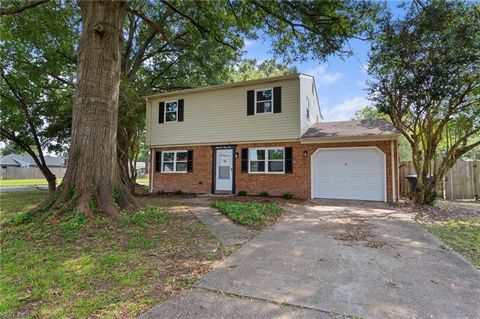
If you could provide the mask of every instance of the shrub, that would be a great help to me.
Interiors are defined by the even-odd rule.
[[[292,194],[288,192],[285,193],[281,196],[285,199],[291,199],[293,198],[293,194]]]
[[[246,196],[247,195],[247,191],[243,190],[241,190],[236,194],[239,196]]]
[[[180,189],[176,191],[175,190],[174,195],[181,195],[186,194],[181,190]]]
[[[265,192],[262,192],[258,195],[264,197],[269,197],[270,196],[268,192],[264,191]]]

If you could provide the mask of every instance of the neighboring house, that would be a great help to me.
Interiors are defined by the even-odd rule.
[[[32,157],[19,154],[11,154],[0,157],[0,165],[1,169],[0,179],[29,179],[44,178],[43,174],[41,173]],[[66,158],[60,157],[45,156],[45,161],[50,169],[58,178],[62,178],[66,169]]]
[[[271,195],[290,193],[299,198],[330,198],[387,201],[396,201],[398,197],[398,133],[392,125],[384,121],[352,121],[320,123],[321,113],[314,78],[303,73],[284,76],[152,95],[146,97],[147,107],[147,129],[146,142],[152,153],[151,163],[150,186],[152,192],[161,191],[170,192],[178,190],[195,193],[234,193],[243,190],[251,194],[267,192]]]
[[[145,176],[146,172],[145,168],[146,166],[145,162],[136,162],[136,170],[137,178],[143,178]],[[130,172],[130,168],[129,166],[129,170]]]

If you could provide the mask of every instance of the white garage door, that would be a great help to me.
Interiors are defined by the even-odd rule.
[[[380,201],[385,201],[385,156],[378,148],[370,147],[366,148],[352,148],[320,149],[316,151],[312,158],[312,198],[318,198],[347,199]]]

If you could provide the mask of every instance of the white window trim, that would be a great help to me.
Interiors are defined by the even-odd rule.
[[[269,114],[273,114],[274,102],[274,96],[273,87],[271,88],[266,88],[258,89],[254,91],[254,115],[260,115]],[[271,110],[272,111],[268,112],[257,113],[257,94],[258,91],[264,91],[267,90],[271,90],[272,95],[271,100],[272,105],[271,106]],[[258,101],[259,102],[265,102],[263,101]],[[268,101],[267,99],[266,101]]]
[[[174,150],[170,151],[162,151],[161,156],[161,173],[167,173],[165,174],[176,173],[187,173],[188,171],[188,150]],[[187,163],[187,170],[185,171],[178,171],[176,170],[177,158],[177,153],[183,153],[181,152],[186,152],[187,154],[187,160],[185,161],[179,161],[177,162],[183,163]],[[172,171],[164,171],[164,154],[166,153],[174,153],[174,160],[172,161],[165,161],[168,163],[173,163],[174,165],[174,170]]]
[[[173,123],[178,122],[178,109],[179,105],[178,100],[170,100],[172,101],[167,101],[165,102],[164,115],[164,123]],[[167,121],[167,106],[168,103],[173,103],[171,102],[175,102],[177,106],[176,111],[175,121]],[[169,113],[174,113],[172,112],[168,112]],[[163,156],[162,157],[163,159]]]
[[[248,148],[248,173],[253,174],[285,174],[285,147],[255,147],[251,148]],[[282,149],[283,151],[284,157],[282,161],[283,161],[283,171],[281,172],[272,172],[268,171],[268,160],[269,162],[268,154],[268,150],[272,150],[270,149]],[[257,150],[265,150],[265,160],[259,160],[265,162],[265,171],[258,172],[256,171],[251,171],[251,166],[250,164],[252,160],[250,156],[250,152],[252,149]],[[281,161],[279,160],[271,160],[274,161]]]

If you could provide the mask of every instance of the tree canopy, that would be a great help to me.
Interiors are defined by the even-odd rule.
[[[229,67],[241,57],[244,41],[267,35],[272,41],[272,53],[286,62],[311,58],[321,60],[332,54],[348,54],[345,44],[350,38],[360,36],[369,29],[380,6],[369,1],[255,1],[251,0],[233,1],[176,1],[172,0],[148,1],[77,1],[80,10],[69,1],[52,1],[9,2],[1,5],[0,15],[7,15],[13,31],[17,30],[17,23],[33,14],[31,26],[25,25],[36,47],[28,58],[35,68],[38,55],[54,65],[57,58],[63,60],[63,69],[46,69],[42,76],[49,81],[53,79],[65,86],[55,92],[72,93],[75,86],[68,169],[59,192],[49,204],[53,207],[75,207],[89,215],[89,203],[97,201],[100,209],[107,213],[114,215],[129,202],[128,188],[127,161],[139,149],[138,144],[143,123],[141,96],[149,91],[160,91],[220,83],[230,80]],[[49,29],[55,16],[63,14],[61,21],[67,21],[65,34],[52,35]],[[254,72],[273,72],[279,65],[266,65]],[[13,77],[18,68],[13,65],[5,71],[5,78]],[[0,44],[9,49],[15,48],[13,41]],[[18,52],[11,52],[5,57],[14,57]],[[28,86],[19,87],[20,91],[28,90]],[[49,96],[42,91],[40,99]],[[108,74],[108,84],[102,76]]]
[[[403,135],[412,148],[412,160],[418,176],[418,190],[416,200],[422,203],[430,203],[435,197],[435,187],[458,158],[480,144],[479,140],[471,141],[480,131],[480,23],[480,4],[472,2],[455,2],[440,0],[439,1],[417,2],[411,3],[404,18],[394,19],[391,14],[386,14],[380,22],[374,38],[368,71],[374,80],[369,82],[369,89],[373,103],[383,113],[388,114],[392,122]]]

